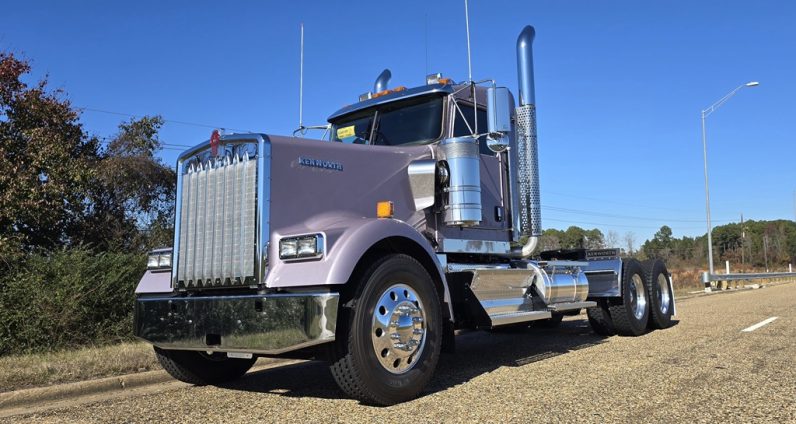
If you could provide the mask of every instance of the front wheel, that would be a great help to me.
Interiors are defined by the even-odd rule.
[[[244,375],[255,363],[256,358],[245,359],[229,358],[223,353],[215,353],[209,354],[204,352],[171,350],[166,350],[155,347],[156,356],[161,365],[171,376],[180,381],[195,385],[220,384],[234,380]]]
[[[363,275],[358,283],[357,292],[350,303],[353,307],[343,330],[345,337],[338,338],[335,359],[330,367],[333,376],[341,389],[350,396],[366,403],[380,405],[391,405],[415,398],[421,392],[432,376],[439,358],[442,336],[441,302],[433,281],[422,265],[412,257],[399,254],[384,257],[374,263]]]

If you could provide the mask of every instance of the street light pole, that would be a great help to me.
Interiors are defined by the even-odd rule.
[[[713,260],[712,233],[710,206],[709,181],[708,176],[706,130],[706,117],[708,116],[725,103],[740,90],[746,87],[756,87],[760,82],[752,81],[737,87],[707,108],[701,111],[702,136],[704,169],[705,189],[706,215],[707,236],[708,246],[708,276],[710,277],[705,279],[705,283],[706,289],[710,287],[710,280],[714,272]]]
[[[709,275],[712,275],[714,271],[713,264],[712,233],[711,219],[709,186],[706,141],[706,127],[705,123],[706,113],[704,109],[701,114],[702,131],[703,151],[704,168],[705,190],[706,214],[706,218],[707,234]],[[709,278],[706,283],[706,287],[710,286]]]

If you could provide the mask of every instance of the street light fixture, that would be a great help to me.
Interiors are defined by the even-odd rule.
[[[706,290],[710,288],[710,280],[714,272],[713,262],[712,233],[710,205],[710,200],[708,178],[707,152],[706,143],[706,130],[705,119],[717,109],[725,103],[739,91],[744,88],[749,87],[756,87],[760,83],[756,81],[751,81],[735,88],[726,95],[705,109],[701,111],[702,134],[704,166],[705,188],[706,212],[707,237],[708,241],[708,266],[709,264],[708,278],[704,279]]]

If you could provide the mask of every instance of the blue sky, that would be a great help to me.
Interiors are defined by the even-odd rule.
[[[708,150],[713,222],[718,224],[745,219],[793,219],[796,212],[796,25],[796,3],[784,1],[516,1],[470,1],[473,77],[492,78],[516,91],[515,37],[526,23],[537,27],[534,49],[544,227],[563,228],[571,224],[624,234],[632,230],[639,244],[665,223],[672,227],[676,236],[705,234],[705,216],[700,111],[737,86],[755,79],[761,86],[743,90],[708,119]],[[462,0],[386,2],[199,2],[26,1],[6,2],[0,15],[0,47],[32,60],[36,79],[48,74],[51,86],[64,89],[75,106],[139,116],[159,113],[169,121],[161,131],[161,140],[173,145],[192,145],[208,138],[213,126],[278,134],[290,134],[298,122],[299,24],[305,23],[305,123],[320,124],[336,109],[356,101],[386,66],[393,71],[392,85],[419,86],[427,73],[440,72],[457,80],[467,79],[466,43]],[[85,109],[81,119],[87,130],[100,136],[112,136],[124,116]],[[173,163],[177,150],[164,150],[163,160]]]

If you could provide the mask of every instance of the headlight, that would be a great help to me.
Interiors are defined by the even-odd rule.
[[[171,256],[172,256],[171,252],[159,255],[159,257],[158,266],[162,268],[168,267],[169,269],[171,266]]]
[[[313,234],[304,236],[290,237],[281,239],[279,245],[280,259],[285,260],[317,259],[322,257],[324,252],[325,242],[323,234]]]
[[[297,255],[300,256],[313,256],[317,254],[317,241],[315,236],[302,238],[298,240]]]
[[[287,258],[292,258],[297,256],[297,249],[298,239],[282,239],[280,242],[280,258],[284,259]]]
[[[151,270],[159,270],[170,269],[172,264],[172,248],[167,248],[165,249],[157,249],[152,251],[148,254],[147,263],[147,268]]]

